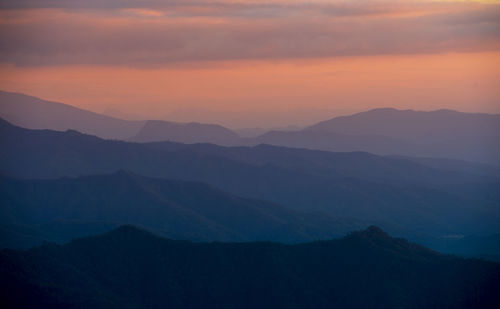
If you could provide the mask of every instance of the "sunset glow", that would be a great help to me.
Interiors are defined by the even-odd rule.
[[[259,125],[272,126],[291,122],[305,124],[329,116],[384,106],[429,110],[443,107],[465,111],[499,112],[498,91],[494,81],[500,78],[500,1],[217,1],[141,1],[141,6],[135,1],[27,1],[3,1],[0,7],[0,37],[4,43],[0,48],[0,89],[20,92],[67,103],[100,112],[115,109],[138,118],[158,118],[187,121],[180,111],[196,109],[211,111],[209,119],[191,119],[202,121],[214,121],[231,126],[238,125],[227,116],[232,113],[247,113],[247,123],[258,121],[256,114],[269,113],[269,119],[262,118]],[[313,112],[307,117],[299,117],[305,108]],[[288,116],[274,120],[279,112],[285,112]],[[237,116],[239,125],[247,124]]]
[[[500,47],[500,0],[0,0],[0,283],[0,308],[167,308],[172,309],[215,308],[248,309],[338,308],[353,309],[500,308]]]

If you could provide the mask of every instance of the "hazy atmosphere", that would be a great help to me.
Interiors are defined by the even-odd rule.
[[[500,68],[500,1],[400,1],[394,0],[320,1],[228,1],[154,1],[52,1],[4,0],[0,4],[0,72],[0,89],[27,94],[125,118],[213,122],[234,128],[306,125],[335,116],[380,107],[393,107],[403,109],[430,110],[446,108],[467,112],[500,113],[498,84]]]
[[[500,1],[391,0],[0,0],[0,308],[250,309],[427,309],[432,308],[499,309],[500,301]]]

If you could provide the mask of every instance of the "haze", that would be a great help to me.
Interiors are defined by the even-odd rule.
[[[5,0],[0,5],[0,81],[0,89],[28,94],[100,112],[112,113],[126,118],[213,122],[236,128],[263,126],[306,125],[338,115],[387,106],[403,109],[430,110],[446,108],[467,112],[500,113],[498,82],[500,75],[500,1],[227,1],[63,1],[19,1]]]

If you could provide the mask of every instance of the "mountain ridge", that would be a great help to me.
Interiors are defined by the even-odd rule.
[[[262,240],[280,240],[286,242],[293,242],[327,238],[333,235],[340,235],[352,227],[344,224],[339,220],[323,214],[296,212],[275,203],[254,199],[242,198],[200,182],[186,181],[144,177],[125,170],[120,170],[112,174],[62,178],[53,180],[22,180],[0,177],[0,198],[3,218],[1,222],[5,226],[29,226],[41,236],[48,235],[47,240],[68,241],[75,235],[71,229],[71,222],[81,223],[74,228],[82,235],[92,234],[95,230],[94,225],[98,223],[112,227],[118,224],[131,224],[144,227],[166,236],[182,239],[203,240],[237,240],[241,241]],[[36,244],[36,239],[25,244],[16,244],[16,238],[5,233],[2,246],[24,248]],[[85,230],[84,222],[89,225]]]
[[[450,158],[492,164],[500,168],[500,146],[495,143],[500,137],[500,114],[468,113],[445,109],[432,111],[400,110],[393,108],[378,108],[350,115],[341,116],[322,121],[300,130],[284,131],[271,130],[256,137],[241,137],[234,131],[216,124],[178,123],[161,120],[139,121],[130,121],[102,115],[71,107],[70,109],[82,112],[81,118],[68,112],[62,113],[52,110],[47,106],[53,103],[20,94],[0,92],[0,116],[18,125],[35,129],[52,129],[61,130],[72,129],[106,138],[144,142],[171,140],[186,143],[208,142],[228,146],[252,146],[264,143],[272,145],[342,152],[355,151],[364,151],[381,155],[393,155],[427,157]],[[22,101],[23,97],[29,105],[13,104],[9,100]],[[62,103],[57,103],[59,107],[70,107]],[[51,117],[55,118],[51,121],[47,121]],[[8,99],[13,97],[21,99]]]
[[[381,225],[393,233],[397,230],[424,231],[438,236],[454,234],[497,233],[499,215],[497,206],[499,181],[498,177],[443,171],[403,159],[396,159],[361,153],[335,153],[270,146],[249,147],[226,147],[202,144],[190,145],[164,142],[143,144],[104,140],[91,136],[76,133],[30,130],[10,126],[0,131],[0,173],[21,178],[52,178],[96,174],[108,174],[123,168],[144,176],[204,182],[238,196],[270,201],[300,211],[321,211],[336,217],[352,218]]]
[[[49,129],[63,131],[70,129],[111,139],[121,139],[130,137],[137,130],[143,125],[143,121],[129,121],[100,114],[59,102],[48,101],[32,96],[25,95],[20,93],[15,93],[0,91],[0,117],[8,119],[11,122],[24,127],[32,129]]]
[[[4,307],[32,306],[35,301],[38,308],[60,308],[64,307],[83,308],[195,308],[206,307],[229,308],[330,308],[334,307],[351,308],[449,308],[495,308],[500,302],[499,293],[500,264],[475,260],[468,260],[440,254],[400,239],[395,239],[372,228],[340,239],[294,245],[266,242],[240,243],[198,243],[166,239],[131,226],[123,226],[102,235],[78,239],[66,245],[49,244],[26,251],[0,250],[0,287],[10,290],[0,301]]]
[[[292,145],[296,147],[334,151],[341,151],[362,150],[382,155],[398,155],[449,158],[474,161],[492,164],[499,166],[500,149],[495,141],[500,139],[500,115],[496,114],[476,113],[467,113],[444,109],[433,111],[400,110],[392,108],[380,108],[349,115],[336,117],[317,123],[299,131],[291,132],[282,132],[276,131],[256,137],[256,141],[264,141],[277,145]]]
[[[148,120],[135,136],[127,140],[138,142],[144,143],[146,142],[167,141],[189,143],[212,143],[222,145],[228,145],[237,144],[239,137],[236,133],[222,126],[215,124],[204,124],[195,122],[181,123],[171,122],[159,120]]]
[[[168,140],[186,142],[209,142],[227,144],[233,143],[240,137],[234,132],[217,124],[189,123],[179,123],[161,120],[127,120],[93,112],[63,103],[43,100],[39,98],[18,93],[13,93],[0,90],[0,117],[5,119],[14,124],[31,129],[49,129],[61,131],[73,130],[107,139],[128,140],[142,142],[161,140]]]

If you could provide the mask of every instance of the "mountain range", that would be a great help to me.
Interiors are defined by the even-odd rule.
[[[285,132],[275,131],[267,133],[257,138],[260,143],[336,151],[350,151],[361,150],[378,154],[450,158],[489,163],[500,166],[500,144],[496,141],[500,140],[500,115],[473,113],[465,113],[449,110],[440,110],[429,112],[406,110],[398,110],[391,108],[381,108],[346,116],[338,117],[321,122],[296,132]]]
[[[464,259],[440,254],[402,239],[393,238],[376,227],[353,233],[341,239],[292,245],[265,242],[243,243],[195,243],[162,238],[130,226],[124,226],[100,236],[79,239],[65,245],[48,244],[28,251],[0,250],[0,286],[2,293],[0,304],[3,308],[196,308],[204,307],[221,308],[496,308],[500,305],[500,267],[498,263]]]
[[[49,180],[19,180],[4,177],[0,179],[0,195],[3,231],[0,247],[27,248],[40,244],[44,241],[67,242],[74,238],[93,234],[114,228],[122,224],[131,224],[144,227],[157,233],[171,238],[204,241],[246,241],[269,240],[289,242],[300,242],[330,238],[341,235],[360,227],[353,224],[348,225],[325,214],[315,213],[300,213],[270,202],[252,199],[241,198],[201,183],[143,177],[123,170],[109,175],[99,175]]]
[[[73,131],[30,130],[14,126],[4,121],[0,125],[0,173],[14,178],[54,178],[113,173],[123,169],[144,176],[203,182],[229,193],[242,197],[269,201],[300,212],[322,212],[336,218],[378,224],[398,235],[424,235],[443,236],[453,234],[473,235],[498,233],[500,218],[498,203],[500,199],[500,179],[495,175],[482,173],[480,169],[475,173],[451,169],[452,164],[448,164],[444,170],[403,158],[385,157],[361,152],[347,153],[336,153],[262,145],[254,147],[225,147],[207,144],[182,144],[165,142],[153,143],[135,143],[105,140]]]
[[[428,112],[387,108],[381,108],[346,116],[342,116],[320,122],[300,130],[273,130],[254,137],[241,137],[234,131],[215,124],[179,123],[160,120],[140,121],[130,121],[93,113],[64,104],[46,101],[34,97],[8,92],[0,92],[0,117],[14,124],[31,129],[74,130],[108,139],[116,139],[140,142],[167,141],[186,143],[210,143],[227,146],[251,146],[262,144],[342,152],[363,151],[383,155],[393,155],[446,158],[480,162],[500,166],[500,120],[500,115],[465,113],[449,110],[440,110]]]
[[[20,94],[0,92],[0,115],[18,126],[0,119],[0,186],[3,218],[0,227],[0,243],[2,247],[25,248],[47,241],[66,242],[72,238],[104,232],[123,224],[143,226],[161,235],[178,239],[236,241],[268,240],[292,243],[332,237],[375,223],[390,232],[446,252],[495,258],[500,255],[500,247],[496,246],[500,224],[500,167],[495,166],[498,128],[498,115],[460,113],[447,110],[423,112],[380,109],[331,119],[303,129],[271,131],[256,137],[240,137],[234,132],[219,125],[158,121],[127,121]],[[44,208],[50,210],[44,214],[37,211]],[[104,188],[113,194],[106,196]],[[466,154],[457,148],[468,149]],[[487,156],[476,156],[480,151]],[[441,146],[446,151],[438,153]]]
[[[178,123],[156,120],[151,120],[146,122],[136,135],[128,140],[132,141],[141,142],[169,141],[185,143],[211,143],[221,145],[232,145],[238,143],[239,137],[235,132],[221,126],[212,124],[188,123]]]
[[[17,93],[13,93],[0,91],[0,117],[4,118],[17,125],[28,128],[35,129],[48,129],[62,131],[70,129],[98,136],[109,139],[124,139],[133,136],[145,123],[141,121],[128,121],[99,114],[78,108],[65,104],[43,100],[38,98]]]
[[[192,143],[201,142],[206,142],[226,144],[238,138],[236,133],[217,125],[193,123],[178,123],[158,120],[142,121],[125,120],[96,113],[81,109],[65,104],[43,100],[38,98],[17,93],[0,91],[0,117],[20,126],[33,129],[48,129],[61,131],[74,130],[107,139],[130,140],[143,142],[167,140]]]

